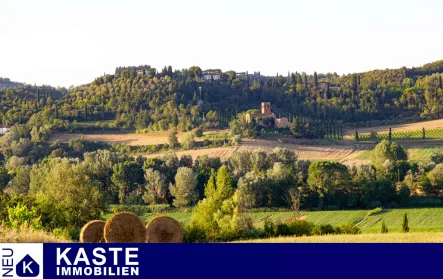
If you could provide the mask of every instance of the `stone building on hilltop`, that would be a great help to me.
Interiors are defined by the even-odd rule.
[[[276,128],[287,128],[291,125],[286,117],[278,118],[277,119],[275,115],[271,110],[271,103],[269,102],[262,102],[261,105],[261,113],[250,113],[246,114],[246,122],[251,123],[253,119],[255,119],[258,125],[266,126],[260,118],[266,118],[273,119],[275,129]]]

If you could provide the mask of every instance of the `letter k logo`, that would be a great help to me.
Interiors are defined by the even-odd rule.
[[[16,268],[16,272],[17,276],[22,277],[34,277],[38,276],[40,270],[39,266],[35,260],[27,254],[21,261],[17,263]]]

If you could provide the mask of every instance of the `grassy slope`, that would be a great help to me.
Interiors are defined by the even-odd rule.
[[[430,232],[440,231],[443,232],[443,208],[421,208],[419,209],[386,209],[381,213],[373,216],[365,217],[369,210],[326,211],[310,212],[303,212],[303,216],[305,216],[307,221],[317,224],[329,224],[336,226],[346,223],[354,223],[361,229],[363,233],[378,233],[381,228],[381,220],[384,219],[386,224],[391,232],[400,232],[401,228],[402,216],[404,212],[408,212],[410,232],[421,232],[425,231]],[[288,219],[292,217],[294,213],[288,212],[261,212],[257,213],[249,213],[254,222],[255,226],[262,227],[265,219],[269,218],[275,221]],[[191,213],[167,213],[166,215],[170,216],[185,224],[189,222],[191,218]],[[147,214],[142,218],[147,222],[156,216],[162,214]]]
[[[393,233],[383,234],[379,233],[371,234],[349,235],[330,235],[320,236],[298,237],[281,237],[265,239],[249,240],[243,242],[260,243],[443,243],[443,232],[422,232],[420,233],[416,232],[414,233]]]

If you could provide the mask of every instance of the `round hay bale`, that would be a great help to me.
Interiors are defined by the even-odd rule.
[[[80,235],[80,242],[85,243],[104,243],[104,233],[105,221],[99,220],[93,220],[84,225],[81,230]]]
[[[146,231],[145,226],[143,222],[138,216],[133,213],[129,212],[122,212],[113,215],[106,223],[104,229],[104,237],[106,242],[119,243],[140,243],[146,241]]]
[[[170,217],[166,216],[157,216],[150,221],[146,226],[147,230],[147,243],[178,243],[182,242],[183,234],[180,223],[174,219]]]

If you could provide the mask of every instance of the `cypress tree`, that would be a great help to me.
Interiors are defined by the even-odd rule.
[[[389,128],[388,139],[390,143],[392,140],[392,129],[390,126]]]
[[[359,140],[359,137],[357,129],[355,132],[355,139],[358,143]]]
[[[279,77],[278,72],[277,72],[275,80],[275,84],[274,84],[277,89],[278,86],[278,79]]]
[[[302,84],[303,83],[302,78],[300,74],[296,73],[296,84]]]
[[[294,74],[294,73],[291,74],[290,85],[291,85],[295,86],[296,84],[296,78]]]
[[[422,139],[425,139],[425,129],[426,128],[422,127]]]
[[[314,86],[316,90],[318,87],[318,79],[317,74],[318,73],[314,72]]]
[[[409,232],[408,219],[408,218],[406,211],[403,215],[402,228],[402,232]]]
[[[443,76],[439,75],[439,88],[442,89],[443,89],[442,77]]]
[[[302,76],[303,74],[303,82],[305,89],[307,86],[307,76],[305,72],[303,72]]]
[[[383,218],[382,223],[381,233],[384,234],[388,233],[388,229],[385,223],[384,219]]]
[[[249,78],[248,71],[246,71],[246,78],[247,90],[249,93]]]

